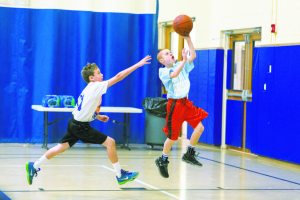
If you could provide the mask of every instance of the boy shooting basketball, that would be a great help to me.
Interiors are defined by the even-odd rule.
[[[190,139],[190,143],[185,154],[183,155],[182,160],[188,163],[200,166],[203,166],[197,159],[195,155],[195,146],[204,130],[204,127],[201,121],[207,117],[208,113],[202,109],[197,107],[187,98],[190,88],[189,74],[194,67],[193,61],[196,57],[196,53],[192,42],[190,36],[185,36],[184,38],[187,42],[191,56],[187,59],[187,53],[185,49],[182,50],[182,54],[183,60],[180,62],[176,62],[173,54],[168,49],[164,49],[159,52],[157,56],[158,61],[165,67],[159,69],[159,77],[161,80],[167,91],[167,96],[168,100],[167,105],[167,110],[166,123],[163,130],[167,137],[163,149],[162,156],[156,159],[155,162],[161,175],[165,178],[169,178],[168,169],[168,155],[172,146],[178,139],[183,121],[187,121],[194,129]]]
[[[150,63],[151,58],[150,56],[146,56],[136,64],[118,73],[117,75],[106,81],[103,81],[103,75],[96,64],[87,64],[81,72],[83,79],[88,83],[79,97],[75,108],[73,112],[73,118],[69,121],[67,131],[65,135],[57,145],[47,151],[44,155],[34,162],[27,162],[26,166],[27,178],[29,184],[31,185],[34,176],[37,176],[38,171],[40,171],[40,166],[44,161],[48,160],[70,148],[79,140],[85,143],[101,144],[106,147],[108,157],[114,168],[117,176],[116,177],[117,181],[120,185],[133,180],[138,176],[138,172],[131,172],[121,169],[118,159],[116,148],[115,140],[108,136],[91,127],[90,122],[96,119],[106,123],[109,119],[108,116],[100,114],[100,107],[102,100],[102,95],[106,93],[108,88],[122,80],[138,68]]]

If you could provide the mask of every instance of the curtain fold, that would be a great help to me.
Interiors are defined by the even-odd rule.
[[[88,62],[94,62],[98,64],[105,79],[109,79],[120,71],[134,64],[148,54],[153,57],[152,64],[139,69],[122,81],[109,89],[103,97],[102,106],[125,106],[142,108],[142,100],[148,96],[158,96],[160,92],[160,86],[157,74],[158,72],[156,59],[157,45],[157,11],[152,14],[147,13],[143,14],[82,11],[51,9],[35,9],[0,7],[0,44],[1,54],[0,58],[1,74],[0,86],[1,90],[2,105],[0,116],[2,123],[0,127],[0,142],[24,142],[41,143],[43,131],[43,114],[31,109],[31,104],[41,104],[43,96],[48,94],[71,95],[77,98],[85,84],[81,77],[80,72],[83,66]],[[130,142],[137,143],[144,143],[144,114],[132,114],[130,126]],[[99,130],[113,137],[118,141],[122,140],[122,128],[112,124],[105,124],[101,122],[92,122]],[[57,142],[66,130],[67,120],[63,120],[49,128],[49,142]],[[71,116],[71,113],[49,113],[49,121],[59,118]],[[123,121],[123,114],[113,114],[111,117]]]

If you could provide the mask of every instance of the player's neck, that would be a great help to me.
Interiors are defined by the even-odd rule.
[[[173,64],[169,64],[164,66],[167,68],[172,68],[173,66]]]

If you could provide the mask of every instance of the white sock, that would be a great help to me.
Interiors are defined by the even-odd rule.
[[[168,158],[168,154],[162,153],[162,158],[164,161]]]
[[[168,154],[163,152],[162,151],[162,156],[167,157],[168,157]]]
[[[35,161],[33,167],[36,169],[40,168],[40,166],[42,163],[43,162],[47,160],[48,160],[44,154],[43,156],[42,156],[37,160]]]
[[[121,176],[121,167],[119,163],[120,162],[117,162],[112,164],[118,178],[122,177]]]

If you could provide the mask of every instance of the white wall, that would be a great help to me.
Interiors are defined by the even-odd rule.
[[[278,4],[277,21],[278,29],[277,40],[278,42],[289,43],[300,43],[300,21],[299,23],[300,17],[300,1],[298,0],[278,0]]]
[[[234,29],[262,27],[262,45],[271,44],[271,45],[291,43],[300,43],[300,0],[159,0],[159,22],[172,21],[177,15],[184,14],[197,18],[194,23],[194,28],[191,34],[193,40],[196,48],[211,48],[222,47],[223,39],[221,31]],[[0,6],[18,6],[23,7],[29,5],[40,7],[45,4],[58,5],[64,5],[63,9],[74,9],[78,9],[89,10],[91,6],[95,11],[103,11],[114,12],[118,7],[122,8],[125,12],[147,12],[151,13],[155,12],[155,0],[122,0],[122,4],[117,0],[74,0],[73,4],[69,4],[67,0],[0,0]],[[277,35],[270,32],[272,23],[276,23]],[[84,1],[88,8],[82,6]]]
[[[148,13],[152,14],[156,13],[156,0],[121,0],[123,1],[117,0],[71,0],[73,1],[67,0],[0,0],[0,6],[11,7],[27,8],[40,9],[51,9],[74,10],[90,11],[99,12],[108,12],[129,13]]]
[[[196,18],[194,25],[192,36],[196,48],[211,48],[222,47],[222,36],[221,31],[235,29],[261,27],[262,29],[262,38],[261,45],[269,45],[292,43],[300,43],[300,23],[296,20],[300,19],[300,1],[296,0],[215,0],[159,0],[159,17],[158,21],[161,22],[173,20],[177,15],[186,14]],[[271,24],[276,23],[277,34],[271,33]]]

